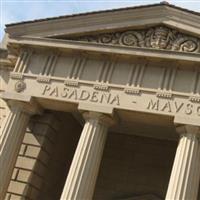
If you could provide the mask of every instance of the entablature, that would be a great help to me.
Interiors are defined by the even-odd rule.
[[[137,10],[128,9],[116,12],[98,13],[46,20],[21,23],[15,25],[7,26],[6,31],[8,35],[8,56],[5,61],[15,66],[10,75],[8,87],[2,97],[6,100],[20,101],[25,102],[33,98],[42,108],[72,112],[75,112],[84,105],[88,110],[92,108],[103,113],[109,113],[114,110],[118,112],[119,118],[124,119],[124,130],[128,130],[130,126],[134,129],[138,122],[155,124],[159,127],[163,123],[165,127],[174,122],[182,122],[194,125],[198,124],[200,119],[200,15],[163,5],[154,7],[144,7]],[[123,125],[119,124],[116,130],[120,130]],[[126,119],[130,119],[129,126]],[[137,123],[133,124],[134,119]]]
[[[8,44],[10,50],[16,52],[16,49],[18,49],[18,54],[20,53],[19,49],[29,47],[39,49],[43,51],[51,50],[54,51],[60,50],[62,52],[67,52],[86,53],[92,55],[100,55],[104,56],[106,55],[110,56],[115,55],[120,55],[124,57],[139,57],[143,59],[148,58],[155,60],[160,60],[171,61],[171,60],[183,62],[186,64],[190,63],[200,63],[200,58],[199,53],[194,52],[174,51],[163,49],[140,47],[120,45],[112,45],[93,43],[83,41],[63,40],[59,39],[41,38],[22,37],[20,38],[15,38],[9,39]],[[199,43],[197,43],[197,48],[199,52]]]
[[[113,109],[155,114],[173,117],[178,115],[195,119],[194,121],[198,121],[200,117],[200,75],[199,62],[171,59],[172,54],[168,54],[168,58],[164,59],[161,58],[155,59],[139,56],[124,56],[110,52],[107,56],[99,54],[91,54],[85,51],[80,52],[80,45],[76,47],[78,52],[69,48],[69,43],[66,41],[68,45],[64,44],[60,41],[54,43],[53,48],[47,48],[47,44],[52,47],[48,39],[40,39],[41,43],[37,43],[38,47],[34,42],[39,39],[33,39],[33,44],[30,39],[25,39],[11,42],[12,47],[21,49],[21,51],[12,73],[11,73],[6,96],[10,95],[11,99],[17,97],[18,101],[22,95],[22,101],[25,96],[31,96],[41,102],[44,107],[57,110],[60,103],[70,104],[70,110],[77,107],[80,103],[84,102],[94,106],[100,106]],[[168,53],[170,51],[154,49],[145,49],[144,52],[152,53],[151,51],[163,53]],[[198,53],[172,52],[176,55],[187,55],[191,57]],[[89,46],[98,46],[98,44],[86,44]],[[67,51],[61,51],[64,45]],[[79,42],[70,41],[74,45]],[[50,100],[57,103],[50,104]],[[127,47],[119,47],[124,48],[124,52]],[[64,109],[68,109],[65,104]],[[118,51],[118,47],[111,47],[117,49]],[[195,58],[199,59],[199,55]]]

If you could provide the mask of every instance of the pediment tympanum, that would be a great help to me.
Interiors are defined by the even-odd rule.
[[[157,26],[146,29],[138,30],[131,29],[131,30],[120,31],[114,32],[104,33],[92,35],[88,35],[76,37],[66,38],[66,39],[70,40],[83,41],[102,44],[115,45],[119,45],[131,47],[136,47],[151,48],[163,50],[168,50],[185,52],[200,53],[200,39],[184,34],[174,29],[169,28],[165,26],[159,25],[161,26]]]

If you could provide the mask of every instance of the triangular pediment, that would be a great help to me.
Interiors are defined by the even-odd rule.
[[[113,53],[115,51],[120,54],[124,52],[126,47],[126,52],[135,50],[133,54],[139,56],[143,55],[145,58],[145,53],[148,48],[148,55],[152,54],[152,49],[155,50],[153,57],[158,57],[158,49],[159,51],[159,56],[165,52],[169,58],[170,51],[179,52],[183,56],[182,51],[194,56],[200,53],[200,14],[168,4],[156,4],[154,5],[150,5],[128,8],[114,10],[72,15],[24,22],[9,25],[5,28],[8,35],[8,43],[13,43],[13,41],[24,45],[23,40],[33,40],[26,43],[30,45],[41,46],[42,42],[46,46],[51,46],[55,45],[64,46],[63,48],[68,48],[76,49],[86,51]],[[138,49],[143,52],[138,54]],[[119,50],[122,46],[123,52]]]
[[[186,52],[196,53],[200,53],[200,39],[181,32],[163,25],[159,25],[148,28],[140,29],[130,29],[118,31],[114,31],[103,33],[97,34],[99,33],[80,36],[70,37],[62,37],[62,39],[92,43],[96,43],[106,45],[124,46],[133,47],[150,48],[164,50],[168,50]]]
[[[165,3],[161,3],[159,4],[147,5],[103,11],[101,11],[86,13],[49,18],[10,24],[6,26],[6,31],[11,38],[16,37],[26,37],[49,38],[68,38],[66,37],[75,38],[74,36],[94,36],[101,37],[101,33],[111,34],[116,32],[120,34],[127,35],[124,31],[134,31],[139,32],[138,37],[143,38],[144,31],[147,36],[151,35],[152,31],[157,30],[157,26],[160,25],[164,27],[169,27],[167,31],[170,38],[178,35],[179,37],[184,36],[177,33],[185,33],[187,37],[190,36],[196,37],[200,39],[200,13],[191,11]],[[110,34],[106,39],[106,41],[110,39]],[[192,41],[186,45],[193,45]],[[174,30],[178,30],[175,35]],[[151,29],[146,27],[153,27]],[[173,34],[169,33],[172,31]],[[195,39],[191,40],[195,41]]]

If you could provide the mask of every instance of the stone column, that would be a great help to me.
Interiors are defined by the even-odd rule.
[[[26,104],[18,104],[20,103],[12,105],[10,112],[5,120],[4,126],[2,128],[2,132],[0,140],[0,193],[0,199],[3,199],[5,195],[8,186],[17,157],[24,135],[29,119],[31,109],[29,112],[26,111],[24,105]]]
[[[89,112],[84,114],[86,121],[82,132],[79,141],[68,175],[64,188],[62,193],[61,200],[77,200],[79,199],[84,200],[88,200],[92,199],[93,194],[100,164],[104,148],[107,132],[108,127],[112,121],[109,117],[105,117],[105,115],[98,113]]]
[[[200,178],[200,144],[199,140],[200,134],[200,127],[187,125],[184,125],[177,127],[177,131],[180,135],[180,138],[176,153],[172,171],[170,179],[166,196],[165,200],[197,200],[198,190]]]

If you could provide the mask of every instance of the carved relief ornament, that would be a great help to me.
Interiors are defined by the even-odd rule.
[[[20,92],[24,91],[26,88],[26,83],[24,81],[20,80],[21,81],[16,82],[15,87],[15,91],[19,93]]]
[[[174,30],[164,26],[157,26],[152,28],[141,30],[131,30],[120,32],[105,33],[96,35],[88,36],[83,36],[76,38],[67,38],[71,40],[75,40],[91,42],[103,44],[119,45],[123,46],[136,47],[144,47],[164,50],[164,49],[168,50],[186,52],[200,53],[200,39],[195,38],[179,32],[176,30]]]

